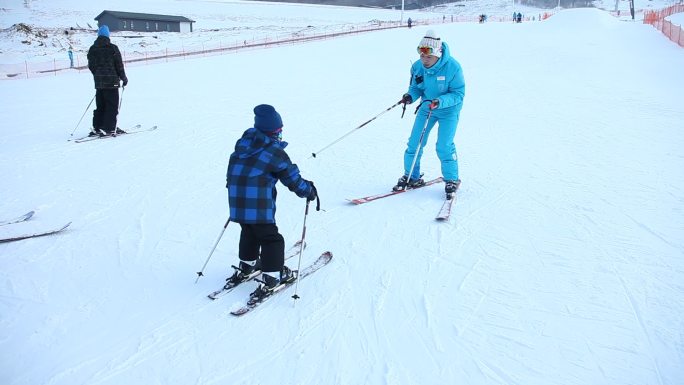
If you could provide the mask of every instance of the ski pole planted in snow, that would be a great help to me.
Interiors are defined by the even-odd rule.
[[[304,247],[305,242],[306,228],[306,221],[308,214],[310,201],[307,199],[304,217],[302,233],[298,264],[297,269],[298,275],[301,267],[301,258]],[[300,298],[297,294],[299,279],[297,279],[295,283],[295,291],[292,297],[294,299],[294,303],[296,303],[296,300]]]
[[[357,130],[363,127],[374,120],[402,103],[402,101],[400,101],[395,104],[389,107],[385,110],[379,114],[355,128],[345,134],[341,137],[331,143],[320,150],[312,154],[313,159],[321,152],[325,150],[343,139]]]
[[[70,136],[73,136],[74,133],[80,124],[83,118],[89,109],[91,105],[95,98],[95,94],[89,103],[83,114],[79,120],[76,126],[72,132]]]
[[[210,253],[201,270],[201,271],[197,272],[198,276],[195,282],[196,283],[197,283],[200,277],[203,276],[203,272],[207,265],[217,246],[230,222],[230,218],[229,218],[223,227],[223,228],[218,237]]]

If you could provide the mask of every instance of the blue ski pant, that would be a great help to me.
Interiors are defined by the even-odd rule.
[[[415,165],[411,174],[410,178],[415,179],[420,177],[420,162],[429,134],[437,122],[438,124],[438,129],[436,145],[436,152],[441,164],[441,171],[444,179],[454,181],[459,179],[458,161],[454,140],[459,118],[459,113],[452,113],[445,117],[438,117],[434,112],[432,113],[426,127],[426,122],[428,115],[428,111],[421,110],[418,111],[404,155],[404,175],[408,175],[416,156]],[[425,130],[422,140],[419,147],[419,141],[424,128]]]

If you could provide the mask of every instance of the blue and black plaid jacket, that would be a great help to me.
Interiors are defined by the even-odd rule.
[[[279,181],[300,197],[307,197],[311,192],[312,184],[301,177],[298,167],[292,163],[289,157],[284,150],[287,144],[270,138],[255,128],[249,128],[236,143],[234,152],[230,157],[227,174],[227,186],[228,190],[231,221],[248,224],[275,223],[276,199],[276,190],[275,185]]]

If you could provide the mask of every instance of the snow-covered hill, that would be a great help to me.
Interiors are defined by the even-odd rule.
[[[463,181],[450,223],[433,221],[443,193],[442,184],[360,206],[349,206],[345,199],[387,191],[401,174],[403,149],[412,123],[412,106],[402,120],[396,108],[313,158],[309,156],[395,103],[403,92],[416,45],[427,28],[402,29],[235,54],[127,67],[130,83],[123,96],[119,125],[160,125],[156,132],[78,144],[66,140],[86,133],[91,113],[76,127],[93,94],[92,77],[86,72],[0,82],[0,221],[36,209],[35,217],[20,225],[0,226],[2,235],[73,222],[63,234],[0,245],[0,384],[43,384],[373,384],[676,385],[684,381],[684,286],[684,155],[684,51],[649,25],[619,21],[597,9],[566,10],[541,23],[448,24],[436,27],[463,66],[468,87],[456,139]],[[288,292],[241,319],[228,315],[254,287],[250,284],[213,303],[205,295],[223,284],[237,258],[238,226],[230,224],[197,285],[195,280],[228,216],[224,170],[236,139],[253,123],[252,107],[260,103],[272,103],[282,113],[289,155],[319,190],[324,210],[308,213],[304,265],[325,249],[335,253],[331,265],[299,283],[296,305]],[[305,202],[279,187],[277,224],[289,244],[301,237]],[[430,177],[440,175],[432,134],[423,159],[423,171]],[[45,26],[68,12],[49,9],[47,1],[30,1],[35,8],[45,7]],[[179,1],[168,4],[200,8],[214,2]],[[353,19],[336,9],[332,18]],[[309,17],[311,7],[301,7],[301,18]]]
[[[119,46],[123,52],[132,55],[166,51],[194,50],[234,45],[242,42],[267,38],[273,40],[301,34],[319,34],[339,32],[389,21],[407,20],[410,16],[414,21],[441,20],[474,20],[481,14],[488,14],[492,21],[510,17],[514,10],[537,19],[547,10],[524,6],[510,1],[496,0],[479,0],[450,3],[422,10],[401,11],[366,8],[227,0],[203,1],[175,1],[159,0],[106,2],[65,0],[5,0],[0,6],[0,73],[4,64],[19,67],[28,63],[57,61],[62,68],[68,62],[67,51],[71,45],[78,65],[84,63],[87,50],[92,43],[97,23],[94,18],[106,9],[134,12],[182,15],[195,21],[192,33],[143,33],[119,32]],[[661,8],[672,3],[667,0],[636,0],[637,9]],[[614,10],[614,2],[598,2],[597,7]],[[624,9],[625,2],[620,2],[620,9]]]

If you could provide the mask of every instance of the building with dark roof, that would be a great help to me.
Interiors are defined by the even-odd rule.
[[[148,32],[192,32],[194,21],[182,16],[176,16],[153,14],[112,11],[105,10],[94,19],[98,22],[98,26],[107,25],[111,31],[125,31]]]

